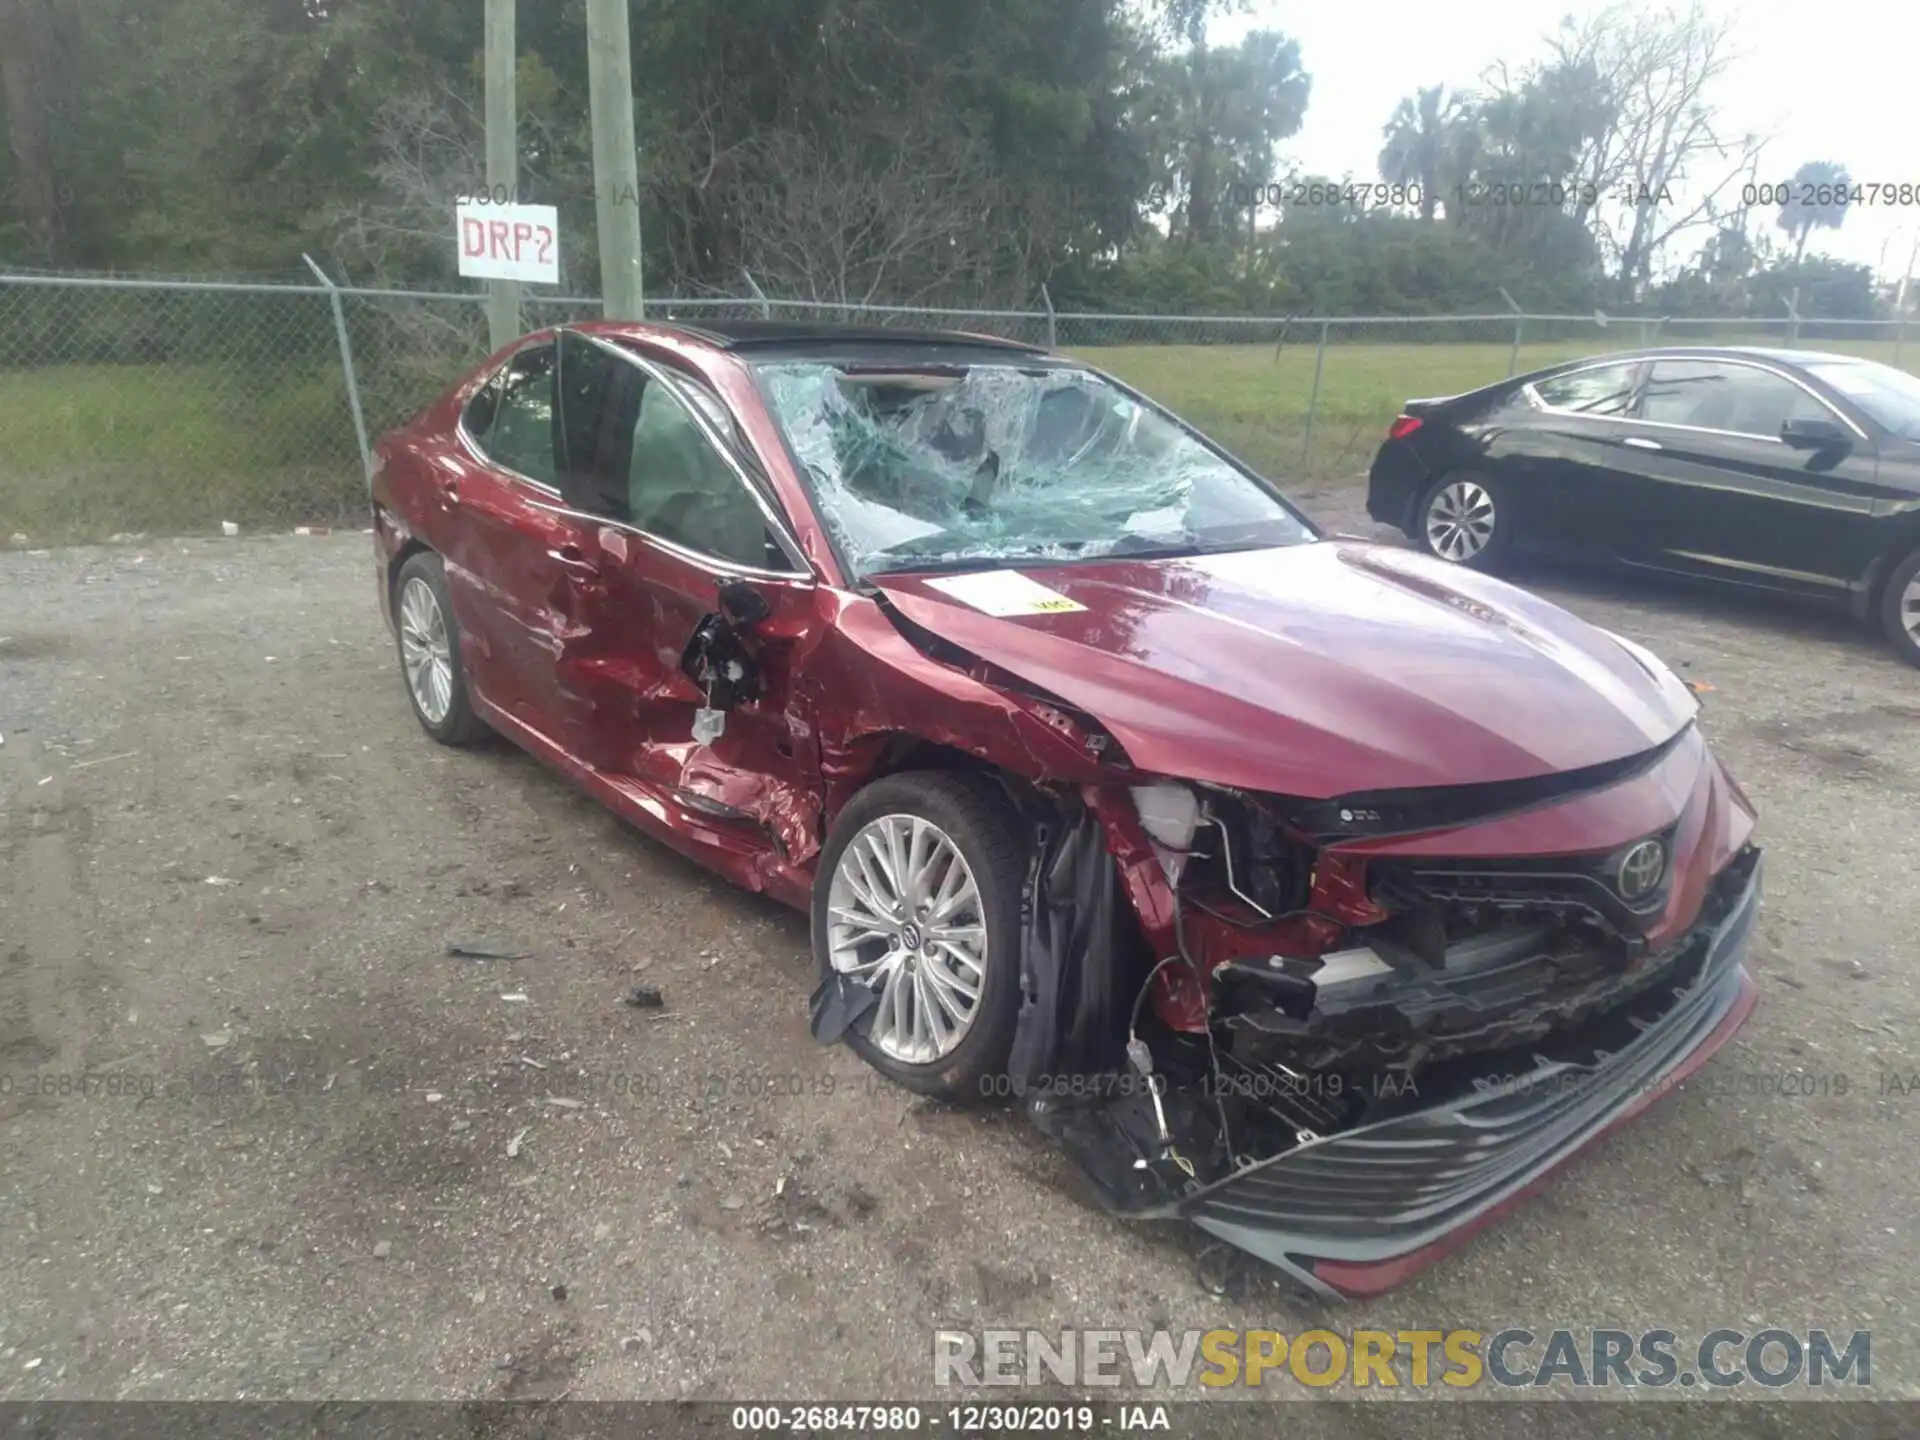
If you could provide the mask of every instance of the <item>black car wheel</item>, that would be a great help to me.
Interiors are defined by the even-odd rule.
[[[1423,493],[1414,510],[1411,537],[1427,552],[1443,560],[1481,570],[1490,570],[1501,560],[1511,541],[1511,520],[1496,483],[1491,478],[1476,472],[1456,471],[1443,476]]]
[[[874,999],[865,1019],[844,1031],[847,1044],[874,1068],[912,1091],[954,1103],[977,1101],[988,1091],[988,1078],[1004,1071],[1019,1010],[1020,901],[1027,849],[1006,799],[985,781],[963,774],[920,772],[885,777],[853,797],[836,821],[816,872],[812,905],[812,943],[822,980],[864,987]]]
[[[1893,650],[1910,664],[1920,666],[1920,550],[1916,550],[1893,568],[1882,593],[1880,607],[1882,628]]]
[[[471,706],[461,660],[461,639],[447,592],[441,557],[425,550],[408,558],[396,576],[394,610],[398,653],[410,703],[423,729],[435,740],[447,745],[466,745],[489,733]]]

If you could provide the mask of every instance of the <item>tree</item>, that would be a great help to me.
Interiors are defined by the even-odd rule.
[[[1254,194],[1273,177],[1275,144],[1299,131],[1311,85],[1301,66],[1298,43],[1272,31],[1255,31],[1234,48],[1210,50],[1201,45],[1161,60],[1135,109],[1140,132],[1160,158],[1160,168],[1171,193],[1181,197],[1173,219],[1188,241],[1209,245],[1227,233],[1221,210],[1238,207],[1237,194],[1246,196],[1249,211]]]
[[[1469,139],[1474,116],[1469,99],[1458,94],[1449,96],[1444,85],[1421,88],[1415,97],[1402,99],[1383,130],[1384,144],[1378,159],[1381,178],[1391,185],[1419,186],[1419,214],[1422,221],[1433,223],[1447,173],[1463,155],[1462,142]]]
[[[1616,3],[1580,24],[1564,21],[1548,61],[1530,77],[1542,96],[1559,101],[1581,135],[1570,176],[1593,201],[1592,210],[1577,217],[1590,222],[1613,268],[1617,291],[1629,297],[1645,285],[1665,247],[1683,234],[1715,223],[1721,196],[1747,173],[1763,141],[1754,135],[1722,135],[1713,106],[1714,93],[1737,57],[1731,42],[1735,18],[1715,18],[1696,0],[1685,11]]]
[[[1827,160],[1804,163],[1795,171],[1787,187],[1788,193],[1780,202],[1777,224],[1793,241],[1792,263],[1800,265],[1811,232],[1816,228],[1839,229],[1846,217],[1852,180],[1844,166]]]
[[[43,263],[54,263],[63,248],[66,208],[58,182],[57,141],[64,96],[71,92],[72,77],[66,43],[70,14],[50,0],[0,0],[0,111],[4,116],[14,199],[32,253]]]

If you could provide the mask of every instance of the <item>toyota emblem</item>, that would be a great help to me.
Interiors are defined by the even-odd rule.
[[[1631,847],[1620,860],[1617,875],[1617,888],[1622,897],[1630,901],[1641,899],[1656,889],[1664,875],[1666,867],[1666,850],[1659,840],[1645,840]]]

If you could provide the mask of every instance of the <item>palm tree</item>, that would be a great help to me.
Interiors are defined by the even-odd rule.
[[[1449,97],[1443,85],[1423,88],[1413,97],[1401,100],[1383,131],[1385,141],[1378,160],[1381,176],[1388,184],[1420,186],[1420,217],[1427,222],[1434,220],[1450,149],[1455,147],[1463,109],[1460,96]]]
[[[1794,240],[1793,260],[1796,265],[1800,263],[1812,230],[1816,228],[1838,229],[1844,221],[1852,182],[1846,167],[1834,162],[1816,161],[1800,165],[1789,182],[1787,195],[1781,199],[1777,224]]]

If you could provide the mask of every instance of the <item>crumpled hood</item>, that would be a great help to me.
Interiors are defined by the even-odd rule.
[[[1014,577],[881,575],[873,581],[909,620],[1100,720],[1141,769],[1213,783],[1318,799],[1371,790],[1514,780],[1600,764],[1651,749],[1681,730],[1696,708],[1691,694],[1671,675],[1655,673],[1610,634],[1519,588],[1408,551],[1363,543],[1328,541],[1187,559],[1123,560],[1031,567]],[[1064,598],[1034,603],[1031,583]]]

